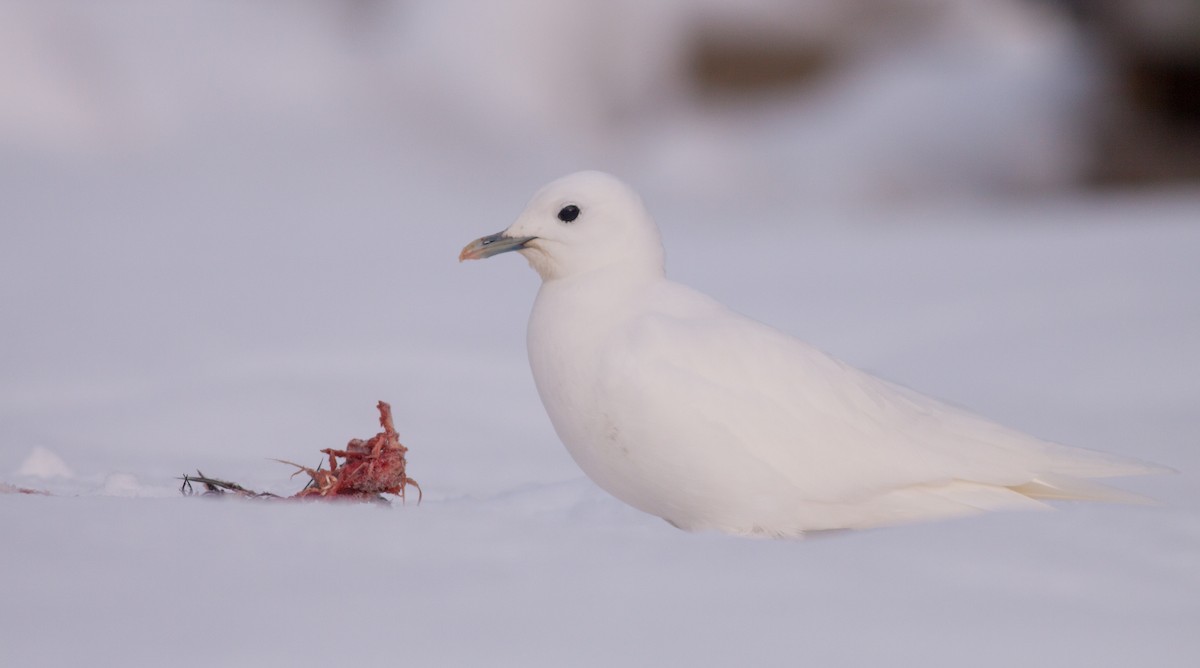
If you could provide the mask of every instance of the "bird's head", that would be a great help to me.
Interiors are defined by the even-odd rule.
[[[504,231],[475,240],[462,249],[459,260],[481,259],[509,251],[520,252],[545,281],[567,277],[615,265],[627,265],[631,271],[645,271],[662,274],[663,252],[659,231],[634,190],[613,176],[596,170],[573,173],[548,184],[535,194],[517,220]]]

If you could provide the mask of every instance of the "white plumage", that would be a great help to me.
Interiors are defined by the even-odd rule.
[[[989,510],[1044,507],[1042,499],[1134,500],[1135,496],[1088,481],[1092,479],[1159,471],[1146,464],[1039,440],[862,372],[772,328],[731,311],[706,296],[665,278],[659,231],[634,191],[613,177],[599,172],[580,172],[551,183],[536,194],[518,220],[505,231],[468,244],[459,259],[477,259],[507,251],[520,251],[543,278],[527,331],[529,358],[538,391],[558,435],[589,478],[619,499],[687,530],[713,529],[745,535],[798,536],[807,531],[868,527],[965,515]]]

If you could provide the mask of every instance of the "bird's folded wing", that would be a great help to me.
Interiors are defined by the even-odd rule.
[[[1023,485],[1044,476],[1087,478],[1150,473],[1154,467],[1108,455],[1042,441],[862,372],[772,328],[721,308],[705,307],[694,313],[650,313],[639,316],[613,338],[614,354],[602,380],[623,396],[620,419],[640,429],[645,440],[694,450],[699,457],[740,459],[750,458],[783,477],[814,502],[837,502],[870,497],[901,488],[960,480],[1007,487]]]

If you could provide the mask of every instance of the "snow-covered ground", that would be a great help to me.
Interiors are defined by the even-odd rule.
[[[669,139],[682,152],[646,167],[626,135],[620,155],[546,143],[524,149],[405,125],[414,119],[340,115],[322,93],[321,105],[275,116],[277,107],[212,100],[223,112],[192,121],[159,104],[142,117],[158,139],[94,146],[36,114],[22,117],[68,146],[0,140],[0,483],[50,490],[54,496],[0,495],[0,666],[546,665],[1196,666],[1200,650],[1200,190],[1011,198],[924,197],[859,204],[844,193],[874,191],[876,173],[838,159],[839,141],[824,145],[802,165],[836,164],[839,194],[814,198],[829,173],[765,169],[729,188],[699,187],[717,174],[704,165],[676,179],[692,156],[753,155],[757,146],[823,134],[820,120],[702,124]],[[535,393],[525,358],[524,328],[538,279],[516,255],[460,266],[457,251],[470,239],[505,228],[541,183],[584,166],[615,169],[636,182],[663,229],[671,275],[858,366],[1049,439],[1162,463],[1181,473],[1119,482],[1159,501],[1157,506],[1063,504],[1053,513],[1013,514],[788,542],[687,534],[617,503],[584,479],[556,440]],[[425,502],[392,507],[223,501],[179,496],[177,476],[194,470],[284,494],[300,486],[274,458],[316,464],[319,449],[374,434],[379,399],[390,402]],[[306,70],[274,104],[302,107],[311,77],[341,80],[325,70]],[[955,155],[980,157],[979,174],[990,174],[992,137]],[[284,46],[291,30],[318,30],[301,18],[278,24]],[[141,63],[144,84],[165,61]],[[315,63],[342,62],[309,49]],[[699,126],[704,144],[685,137]]]
[[[786,543],[686,534],[619,505],[583,480],[549,429],[526,368],[522,333],[537,279],[515,255],[463,266],[454,260],[461,243],[505,226],[542,179],[535,169],[423,176],[385,148],[348,153],[341,163],[206,155],[174,165],[124,164],[103,173],[47,168],[12,188],[3,203],[4,374],[0,382],[0,471],[8,483],[51,489],[60,497],[1,495],[0,665],[298,665],[390,661],[443,665],[756,665],[980,665],[1191,666],[1200,652],[1200,450],[1199,267],[1200,196],[1189,193],[1056,199],[1037,203],[896,210],[809,211],[802,201],[757,201],[743,214],[650,191],[645,195],[664,228],[674,275],[861,366],[1045,437],[1168,464],[1182,475],[1129,480],[1126,486],[1161,500],[1157,507],[1063,505],[1059,513],[1005,515]],[[281,492],[296,489],[274,457],[316,463],[318,449],[375,433],[375,400],[390,400],[426,501],[392,508],[211,501],[177,496],[175,476],[194,470]]]

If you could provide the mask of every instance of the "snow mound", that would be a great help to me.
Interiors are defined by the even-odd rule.
[[[113,473],[108,475],[105,479],[100,493],[105,496],[126,497],[138,497],[147,495],[147,491],[134,475],[127,473]]]
[[[61,457],[45,448],[36,445],[17,470],[18,475],[44,479],[55,478],[73,478],[74,474]]]

